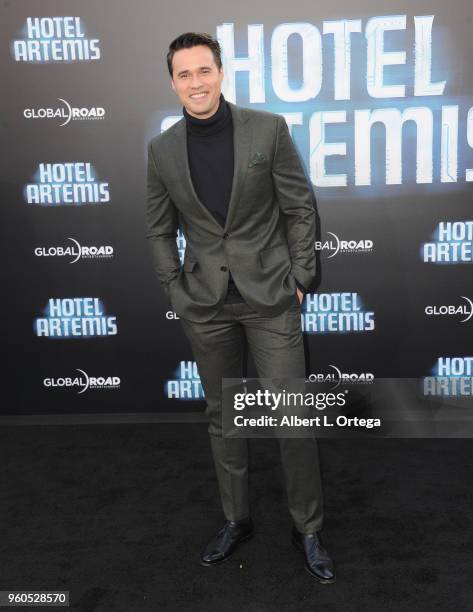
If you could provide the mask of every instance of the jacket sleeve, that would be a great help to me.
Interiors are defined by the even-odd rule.
[[[176,240],[179,223],[177,210],[171,199],[166,187],[160,177],[150,142],[148,146],[147,173],[147,203],[146,226],[146,237],[149,241],[151,249],[153,263],[156,274],[168,297],[169,284],[179,275],[180,267],[180,260]]]
[[[283,216],[292,264],[291,271],[299,285],[308,288],[316,275],[316,264],[315,245],[316,229],[315,198],[306,178],[299,156],[291,137],[284,117],[278,115],[276,143],[272,169],[273,183],[280,210]]]

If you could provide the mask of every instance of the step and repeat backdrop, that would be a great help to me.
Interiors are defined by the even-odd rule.
[[[203,411],[203,394],[190,347],[153,271],[145,231],[147,142],[182,116],[182,108],[172,89],[165,58],[169,43],[183,31],[207,31],[219,39],[223,53],[225,98],[239,105],[283,114],[313,185],[317,201],[319,274],[304,301],[301,318],[307,350],[307,376],[323,380],[368,381],[383,377],[420,377],[431,395],[440,394],[439,377],[463,377],[462,395],[471,395],[473,340],[473,188],[473,6],[469,0],[392,2],[336,0],[325,6],[302,0],[284,3],[169,2],[106,0],[98,2],[4,1],[0,7],[2,92],[1,101],[1,190],[3,265],[2,321],[6,336],[3,388],[10,399],[2,404],[4,414],[24,414]],[[186,239],[180,232],[176,237],[182,257]],[[247,375],[256,375],[250,357]]]

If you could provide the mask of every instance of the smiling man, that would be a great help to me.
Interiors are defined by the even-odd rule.
[[[225,522],[203,550],[200,563],[209,567],[228,559],[240,543],[254,535],[248,500],[248,441],[243,438],[225,438],[222,432],[222,378],[242,378],[245,347],[249,347],[260,378],[305,379],[305,360],[300,315],[303,295],[315,277],[315,201],[283,117],[269,112],[242,108],[227,101],[221,92],[223,76],[220,45],[210,34],[184,33],[171,42],[166,58],[172,86],[183,108],[183,118],[148,143],[148,185],[147,232],[156,273],[190,343],[205,394],[210,438]],[[333,563],[323,545],[320,534],[324,515],[317,443],[313,438],[278,438],[293,526],[292,541],[304,553],[305,567],[321,583],[335,581]],[[186,239],[185,259],[181,268],[176,239],[179,224]]]
[[[171,85],[189,114],[200,119],[206,119],[214,114],[219,107],[221,91],[221,85],[223,78],[223,70],[217,70],[209,47],[202,45],[198,45],[194,47],[181,49],[176,59],[176,74],[172,77]],[[196,88],[194,76],[197,71],[199,81]]]

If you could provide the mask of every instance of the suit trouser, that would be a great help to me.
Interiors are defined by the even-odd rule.
[[[208,322],[198,323],[181,318],[183,329],[190,342],[199,373],[207,404],[206,413],[209,418],[209,433],[223,510],[227,520],[237,521],[249,516],[248,485],[248,440],[244,438],[223,438],[222,433],[222,378],[241,378],[243,374],[243,361],[245,346],[245,336],[256,367],[259,378],[305,378],[305,358],[300,317],[301,310],[298,298],[294,293],[294,301],[286,311],[274,317],[263,317],[253,310],[244,302],[237,303],[225,302],[217,316]],[[322,529],[323,513],[323,500],[317,441],[314,437],[304,438],[278,438],[290,512],[296,527],[301,533],[310,533]]]

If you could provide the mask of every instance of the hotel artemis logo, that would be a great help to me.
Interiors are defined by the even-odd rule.
[[[27,17],[20,37],[11,43],[11,53],[14,60],[20,62],[38,63],[61,62],[70,63],[80,61],[98,60],[101,56],[100,42],[99,38],[88,38],[85,25],[81,18],[76,16],[59,16],[47,17]]]
[[[204,393],[196,363],[195,361],[180,361],[175,371],[174,377],[167,380],[165,384],[165,397],[169,399],[192,400],[200,400],[204,398]]]
[[[438,357],[437,361],[431,371],[430,375],[424,377],[423,385],[424,389],[424,395],[429,396],[463,397],[473,395],[473,356],[444,356]]]
[[[435,231],[433,232],[431,241],[427,242],[422,245],[421,257],[425,263],[448,264],[473,263],[473,221],[441,221],[438,225]]]
[[[96,204],[102,204],[110,202],[110,196],[109,183],[98,180],[95,170],[90,162],[64,162],[59,163],[40,163],[33,182],[24,186],[24,199],[26,203],[33,205],[50,206]]]
[[[39,337],[56,338],[88,338],[106,336],[114,336],[118,334],[117,320],[116,316],[107,314],[103,303],[98,297],[75,297],[73,298],[50,298],[41,316],[35,319],[34,326],[35,335]]]
[[[359,294],[355,292],[335,292],[337,293],[306,294],[302,307],[301,318],[302,330],[307,333],[334,333],[367,332],[375,330],[375,312],[364,308]]]

